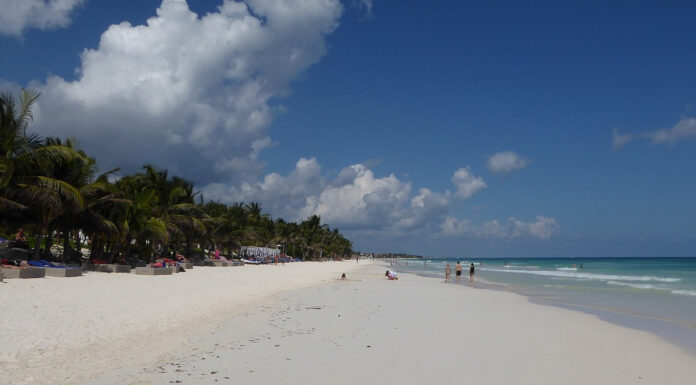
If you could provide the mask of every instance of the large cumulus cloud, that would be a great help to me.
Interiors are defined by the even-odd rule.
[[[424,187],[414,191],[411,183],[399,179],[393,174],[378,176],[366,164],[356,164],[345,168],[332,178],[325,176],[317,158],[301,158],[296,164],[294,170],[284,176],[276,173],[269,174],[256,183],[245,182],[238,186],[216,183],[204,187],[204,194],[207,198],[226,202],[243,201],[258,201],[274,216],[296,221],[302,220],[311,215],[320,215],[323,222],[359,235],[398,237],[413,234],[438,234],[445,237],[456,236],[483,238],[527,238],[548,239],[559,231],[559,226],[554,218],[538,216],[535,221],[525,222],[512,217],[501,223],[496,220],[475,224],[466,219],[457,219],[451,215],[458,203],[468,200],[475,193],[486,186],[483,178],[475,176],[470,167],[466,166],[454,171],[451,180],[454,191],[437,192]]]
[[[78,137],[86,150],[97,155],[103,168],[121,165],[127,170],[133,170],[146,162],[165,166],[175,173],[202,183],[218,180],[237,182],[251,178],[262,172],[257,157],[260,151],[272,143],[266,132],[274,116],[273,98],[286,95],[292,82],[326,53],[325,37],[337,27],[342,8],[339,0],[248,0],[244,2],[224,0],[216,12],[200,16],[190,10],[185,0],[163,0],[156,13],[145,25],[132,25],[127,22],[111,26],[102,34],[98,48],[83,51],[77,79],[70,81],[54,76],[42,84],[33,84],[43,93],[38,106],[36,128],[44,135]]]

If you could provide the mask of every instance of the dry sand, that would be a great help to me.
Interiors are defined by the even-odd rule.
[[[696,357],[648,333],[613,325],[588,314],[534,304],[516,294],[444,284],[440,280],[403,274],[398,281],[386,281],[383,266],[348,262],[233,268],[197,268],[191,273],[170,277],[139,277],[89,274],[81,285],[52,279],[0,286],[2,301],[0,317],[3,346],[0,362],[0,383],[182,384],[377,384],[381,383],[418,384],[449,382],[481,384],[690,384],[696,373]],[[16,295],[37,299],[31,305],[15,299]],[[42,329],[29,334],[22,325],[34,328],[41,323]],[[343,270],[348,273],[349,281],[335,280]],[[72,307],[61,312],[56,307],[56,303]],[[31,346],[27,349],[17,342],[22,338]],[[54,338],[62,344],[71,344],[71,348],[59,347]]]
[[[339,277],[342,272],[349,272],[356,267],[355,261],[233,267],[197,267],[189,271],[168,276],[145,276],[141,275],[91,272],[82,277],[9,280],[0,285],[0,384],[77,384],[108,369],[134,365],[155,360],[162,354],[214,327],[246,305],[255,303],[274,294],[318,284]]]

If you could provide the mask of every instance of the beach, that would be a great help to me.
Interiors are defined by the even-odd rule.
[[[229,268],[198,268],[169,277],[146,277],[124,274],[92,274],[74,279],[14,280],[0,286],[2,298],[0,316],[2,351],[0,358],[0,383],[19,384],[171,384],[253,383],[258,384],[327,384],[385,383],[414,384],[451,381],[491,384],[686,384],[693,380],[696,356],[649,333],[612,324],[586,313],[532,303],[525,297],[512,293],[444,283],[442,279],[402,273],[396,282],[384,279],[384,264],[352,261]],[[338,279],[343,271],[348,275],[345,281]]]

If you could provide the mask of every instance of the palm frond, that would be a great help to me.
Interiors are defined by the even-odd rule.
[[[58,194],[54,192],[48,191],[46,189],[36,185],[19,183],[18,185],[21,189],[16,194],[21,197],[21,201],[26,202],[27,206],[54,207],[60,207],[60,198]]]
[[[197,206],[195,204],[185,203],[179,203],[181,204],[172,205],[169,209],[170,212],[178,213],[183,214],[202,214],[202,210]]]
[[[145,221],[145,225],[143,230],[143,234],[147,237],[167,242],[168,237],[167,228],[166,224],[162,219],[158,218],[151,218]]]
[[[72,148],[60,145],[49,145],[26,151],[15,158],[15,162],[22,164],[28,164],[31,162],[36,162],[41,163],[45,162],[52,163],[67,162],[76,159],[80,159],[85,157],[80,152]]]
[[[75,187],[64,181],[43,176],[37,176],[39,186],[43,188],[56,193],[64,200],[81,209],[84,209],[84,201],[82,196],[80,193]]]
[[[0,189],[6,187],[9,183],[13,174],[14,168],[14,164],[11,159],[6,157],[0,156]]]
[[[33,115],[31,110],[32,106],[36,101],[40,95],[40,93],[31,90],[23,89],[20,101],[20,107],[19,114],[16,118],[19,126],[18,128],[23,131],[26,129],[30,121],[33,120]]]
[[[3,210],[26,210],[27,206],[13,200],[0,196],[0,209]]]

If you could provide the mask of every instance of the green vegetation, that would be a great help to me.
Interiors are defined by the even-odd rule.
[[[403,259],[425,259],[429,258],[429,257],[418,255],[414,255],[406,253],[379,253],[374,255],[375,258],[390,259],[394,258]]]
[[[282,247],[286,254],[307,259],[346,257],[352,253],[352,243],[335,229],[330,229],[315,215],[300,223],[292,223],[263,214],[260,203],[236,203],[230,206],[219,202],[205,201],[195,192],[193,183],[146,164],[140,173],[115,178],[118,168],[99,174],[95,159],[77,148],[74,141],[40,137],[28,132],[32,107],[39,95],[26,90],[18,98],[9,93],[0,95],[0,228],[10,235],[22,226],[30,235],[34,258],[47,257],[54,242],[61,240],[66,260],[77,260],[81,256],[76,250],[87,246],[80,243],[80,232],[90,239],[91,258],[112,262],[120,254],[129,259],[137,256],[146,260],[175,251],[194,258],[203,257],[203,249],[220,249],[228,255],[243,245]]]

